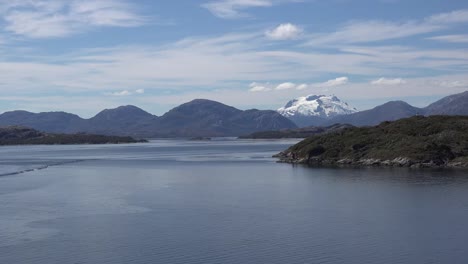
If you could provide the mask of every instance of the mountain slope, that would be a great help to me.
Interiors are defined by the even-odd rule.
[[[130,105],[125,106],[121,106],[114,109],[105,109],[87,121],[86,126],[82,128],[86,132],[109,135],[137,135],[141,132],[141,127],[145,124],[149,124],[157,118],[157,117],[137,107]]]
[[[244,111],[214,101],[201,99],[196,99],[173,109],[159,118],[156,125],[157,129],[156,136],[164,137],[169,136],[187,137],[198,136],[237,136],[245,133],[249,133],[267,129],[294,128],[295,124],[277,113],[273,111],[250,110]]]
[[[68,133],[77,132],[80,127],[84,125],[85,120],[76,115],[63,112],[54,112],[34,113],[18,110],[20,111],[13,111],[4,113],[0,115],[0,126],[8,126],[13,125],[29,127],[42,131],[45,131],[53,133]]]
[[[468,115],[468,91],[458,94],[448,96],[432,104],[425,108],[425,114],[428,115]]]
[[[357,110],[335,96],[315,95],[308,95],[310,96],[296,98],[290,101],[283,107],[277,110],[282,115],[295,122],[300,127],[320,125],[326,123],[326,120],[335,117],[335,116],[351,114],[357,112]]]
[[[405,102],[401,101],[392,101],[381,105],[369,110],[363,111],[348,115],[338,116],[332,119],[327,123],[332,124],[338,123],[347,124],[357,126],[368,126],[377,125],[382,122],[387,121],[392,121],[413,116],[418,115],[424,114],[424,109],[414,107]]]

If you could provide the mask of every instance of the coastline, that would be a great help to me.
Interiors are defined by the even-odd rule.
[[[433,161],[420,161],[414,160],[404,157],[398,157],[392,160],[384,160],[375,158],[355,159],[346,159],[346,158],[337,160],[331,159],[322,159],[314,157],[310,158],[299,158],[291,152],[281,152],[273,156],[273,158],[278,158],[277,163],[300,164],[306,165],[323,166],[350,167],[360,167],[364,168],[369,167],[384,167],[389,168],[393,167],[408,168],[447,168],[468,169],[468,160],[456,160],[440,163]]]

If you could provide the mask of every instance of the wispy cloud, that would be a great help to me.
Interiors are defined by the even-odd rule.
[[[300,36],[303,31],[301,28],[295,25],[290,23],[285,23],[287,24],[281,24],[272,30],[265,31],[265,35],[269,38],[275,40],[285,40],[296,39]]]
[[[300,2],[297,0],[216,0],[201,5],[210,11],[214,15],[220,18],[227,19],[236,19],[246,17],[250,16],[245,10],[252,8],[271,7],[279,4],[286,3],[291,2],[289,3]]]
[[[468,35],[459,34],[457,35],[446,35],[431,37],[427,39],[434,40],[443,42],[458,43],[468,43]]]
[[[224,0],[220,1],[216,1],[207,3],[202,5],[202,7],[206,8],[212,13],[216,16],[221,18],[230,19],[242,17],[246,16],[246,13],[243,12],[243,10],[254,7],[268,7],[273,5],[273,2],[270,0]]]
[[[59,0],[42,1],[40,0],[31,0],[27,1],[4,1],[0,2],[0,14],[6,23],[5,30],[15,34],[33,38],[38,38],[61,37],[88,30],[93,27],[133,27],[141,25],[146,21],[145,17],[138,14],[133,5],[123,0]]]
[[[137,89],[133,91],[125,90],[123,90],[110,93],[107,93],[113,96],[124,96],[137,95],[141,95],[145,93],[145,89]]]
[[[371,84],[376,85],[398,85],[405,84],[406,82],[404,79],[400,78],[390,79],[385,78],[382,78],[375,80],[371,82]]]
[[[464,23],[468,23],[468,10],[458,10],[452,12],[439,14],[427,17],[419,20],[401,21],[400,22],[375,20],[365,21],[351,21],[335,32],[322,34],[318,33],[311,36],[309,41],[304,45],[313,46],[319,46],[327,44],[362,43],[374,42],[409,37],[439,31],[448,28],[453,24]]]
[[[334,79],[333,79],[323,83],[316,84],[313,86],[322,87],[333,87],[347,84],[349,82],[349,78],[347,77],[339,77]]]
[[[446,24],[457,23],[467,23],[468,21],[468,9],[464,9],[460,10],[456,10],[451,12],[434,15],[426,19],[427,22],[432,23]]]
[[[127,90],[124,90],[120,91],[111,93],[111,95],[116,96],[128,96],[133,94],[129,91]]]

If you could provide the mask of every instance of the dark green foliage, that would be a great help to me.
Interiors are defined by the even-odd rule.
[[[429,117],[417,116],[392,122],[386,122],[374,127],[348,128],[338,132],[310,137],[290,148],[286,153],[292,153],[300,159],[309,159],[311,155],[322,160],[333,161],[344,159],[354,160],[369,159],[392,160],[396,158],[407,158],[417,162],[431,162],[435,164],[444,164],[449,161],[463,159],[468,156],[468,116],[433,116]]]
[[[244,139],[269,139],[292,138],[306,138],[315,135],[334,132],[342,130],[346,128],[352,127],[351,125],[343,124],[336,124],[326,127],[311,127],[292,129],[280,130],[274,131],[270,131],[256,132],[249,135],[238,137]]]
[[[0,145],[43,145],[66,144],[108,144],[129,143],[146,142],[143,140],[139,140],[129,137],[107,136],[86,134],[82,133],[76,134],[52,134],[40,132],[36,130],[28,128],[15,126],[0,128]]]

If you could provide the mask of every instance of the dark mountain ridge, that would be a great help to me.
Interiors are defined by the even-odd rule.
[[[432,104],[425,108],[425,114],[428,115],[468,115],[468,91],[458,94],[448,96]]]
[[[296,124],[274,111],[255,109],[244,111],[214,101],[202,99],[197,99],[181,105],[171,110],[159,117],[151,114],[135,106],[130,105],[118,107],[114,109],[106,109],[89,119],[84,119],[76,115],[62,112],[33,113],[25,111],[11,111],[0,115],[0,126],[20,125],[51,133],[77,133],[81,132],[108,135],[142,137],[146,138],[159,137],[237,136],[258,131],[295,128]]]
[[[334,118],[329,121],[331,123],[342,123],[351,124],[355,126],[365,126],[376,125],[384,121],[392,121],[417,115],[424,115],[425,110],[420,108],[414,107],[403,101],[391,101],[376,107],[372,109],[363,111],[348,115],[338,116]]]

